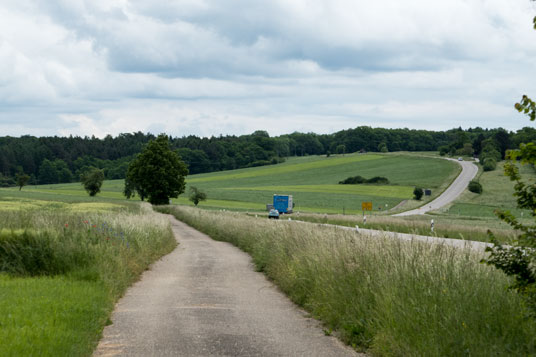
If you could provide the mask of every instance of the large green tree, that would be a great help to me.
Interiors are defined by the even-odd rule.
[[[156,140],[150,141],[143,150],[130,164],[127,173],[124,192],[126,197],[129,198],[136,192],[143,198],[147,197],[149,202],[153,204],[168,204],[170,198],[176,198],[180,194],[184,192],[185,184],[185,178],[188,173],[188,169],[177,153],[171,150],[168,137],[165,135],[160,135]]]

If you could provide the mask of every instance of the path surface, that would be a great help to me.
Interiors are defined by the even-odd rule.
[[[104,329],[103,337],[94,356],[325,356],[353,356],[358,355],[333,337],[326,336],[316,320],[309,318],[260,273],[254,272],[250,257],[228,243],[215,241],[170,216],[174,233],[180,244],[174,251],[153,265],[150,270],[144,273],[141,280],[132,286],[118,303],[112,317],[113,324]]]
[[[398,216],[421,215],[427,212],[438,209],[448,204],[453,201],[461,195],[471,180],[475,177],[478,172],[478,168],[472,161],[459,161],[452,159],[446,159],[448,160],[455,161],[462,166],[462,171],[454,181],[439,197],[419,208],[393,215],[394,216]]]

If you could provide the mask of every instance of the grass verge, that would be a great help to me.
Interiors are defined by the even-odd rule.
[[[388,216],[372,215],[366,215],[367,219],[366,224],[363,223],[363,216],[357,215],[326,215],[300,212],[300,214],[293,214],[291,219],[314,223],[330,224],[350,227],[354,227],[357,225],[362,228],[419,235],[487,242],[489,242],[488,229],[491,229],[497,239],[505,243],[512,242],[516,237],[516,232],[506,225],[495,219],[493,226],[487,221],[480,222],[475,219],[467,220],[455,220],[449,217],[437,216],[425,216],[405,217],[401,218]],[[431,232],[431,219],[434,219],[434,232]]]
[[[151,263],[174,248],[176,244],[168,220],[155,212],[148,205],[135,209],[131,206],[122,210],[97,211],[91,204],[85,212],[78,203],[72,203],[79,209],[70,211],[64,202],[24,202],[24,209],[14,210],[0,210],[0,339],[0,356],[40,355],[51,356],[90,356],[97,344],[102,330],[109,318],[115,302]]]
[[[298,224],[286,221],[264,221],[240,214],[204,211],[187,207],[167,207],[160,208],[216,239],[231,242],[251,255],[258,270],[265,272],[293,301],[302,306],[325,323],[326,332],[335,331],[346,342],[359,349],[367,349],[376,355],[424,355],[428,356],[465,355],[487,356],[494,355],[530,355],[536,353],[535,321],[529,317],[521,297],[505,288],[510,280],[500,272],[480,263],[481,253],[444,246],[358,235],[354,232],[310,224]]]

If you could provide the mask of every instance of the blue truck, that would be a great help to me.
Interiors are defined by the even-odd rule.
[[[293,200],[292,195],[284,195],[274,194],[273,199],[273,208],[275,209],[280,213],[286,213],[284,214],[292,213],[293,205]]]

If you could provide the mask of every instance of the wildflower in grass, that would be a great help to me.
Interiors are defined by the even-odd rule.
[[[68,227],[68,224],[66,222],[65,227]]]

